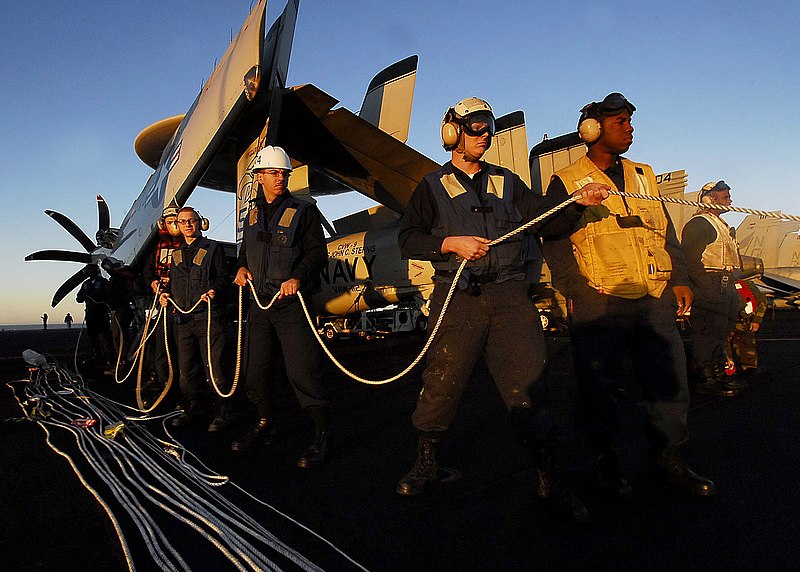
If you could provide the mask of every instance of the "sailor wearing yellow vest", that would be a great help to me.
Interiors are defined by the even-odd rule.
[[[568,321],[579,388],[578,428],[589,438],[595,452],[597,483],[612,496],[629,499],[634,492],[624,473],[615,440],[619,425],[617,402],[619,376],[626,351],[630,356],[642,388],[649,423],[650,467],[653,475],[695,495],[714,495],[714,483],[692,472],[680,456],[677,448],[688,440],[687,417],[689,402],[685,353],[674,319],[691,308],[692,294],[683,255],[674,228],[664,206],[657,202],[613,195],[601,205],[588,207],[568,238],[545,241],[543,250],[556,286],[568,300]],[[658,192],[652,167],[620,157],[632,144],[634,130],[630,119],[636,108],[620,93],[612,93],[600,102],[593,102],[582,108],[578,132],[588,146],[587,155],[554,174],[546,194],[562,198],[591,182],[602,183],[617,191],[657,196]]]
[[[691,315],[692,337],[692,356],[700,376],[694,387],[700,393],[722,396],[736,396],[741,385],[730,379],[723,373],[726,359],[725,347],[735,327],[740,302],[732,272],[741,268],[739,251],[733,230],[720,216],[725,211],[712,208],[701,208],[686,224],[682,232],[682,243],[686,256],[695,299]],[[732,204],[729,187],[723,180],[707,183],[700,191],[700,202],[726,207]]]

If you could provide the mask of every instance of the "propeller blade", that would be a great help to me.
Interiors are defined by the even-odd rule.
[[[104,231],[109,229],[110,223],[110,213],[109,208],[106,202],[101,195],[97,195],[98,211],[98,231]]]
[[[77,239],[87,252],[92,252],[97,248],[96,244],[70,219],[64,215],[55,211],[45,210],[45,214],[51,217],[76,239]]]
[[[52,261],[68,261],[88,264],[92,263],[92,258],[89,253],[58,250],[41,250],[25,256],[25,261],[33,261],[37,260]]]
[[[86,267],[84,267],[69,278],[61,285],[55,293],[50,306],[54,307],[65,297],[76,288],[88,277],[88,273],[86,271]]]

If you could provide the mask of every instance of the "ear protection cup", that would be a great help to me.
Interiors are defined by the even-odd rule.
[[[711,193],[714,189],[718,183],[712,182],[708,182],[701,188],[700,197],[700,202],[704,204],[713,204],[713,198],[711,197]]]
[[[157,227],[160,232],[168,232],[172,236],[176,237],[181,235],[180,229],[178,228],[177,224],[171,225],[167,225],[163,217],[158,219],[157,223]]]
[[[190,209],[196,214],[200,221],[200,227],[202,231],[207,231],[210,226],[209,220],[207,218],[203,217],[201,213],[193,207],[189,207],[187,206],[180,210]],[[180,234],[180,231],[177,232]]]
[[[595,101],[584,106],[580,111],[581,115],[579,119],[578,128],[579,137],[589,146],[599,140],[602,132],[602,127],[599,120],[598,109],[598,105]]]
[[[450,151],[456,148],[460,139],[461,133],[461,126],[457,123],[453,121],[453,109],[449,109],[442,122],[441,133],[441,138],[443,147],[446,151]]]
[[[593,117],[588,117],[580,122],[578,129],[579,136],[586,144],[592,144],[599,140],[602,132],[602,127],[600,121]]]

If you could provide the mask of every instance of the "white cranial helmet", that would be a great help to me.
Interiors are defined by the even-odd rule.
[[[268,145],[259,151],[256,157],[252,170],[271,169],[279,169],[292,171],[291,161],[287,153],[280,147]]]

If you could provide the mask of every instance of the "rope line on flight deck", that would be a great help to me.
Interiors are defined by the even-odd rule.
[[[146,319],[143,331],[139,345],[133,355],[130,369],[121,379],[119,370],[121,365],[125,334],[115,312],[109,312],[116,323],[119,334],[119,344],[114,372],[115,383],[120,384],[126,381],[137,367],[137,377],[136,396],[139,413],[150,413],[158,406],[168,393],[172,386],[174,374],[171,356],[167,351],[167,356],[169,375],[164,388],[159,396],[149,408],[145,407],[141,394],[141,382],[143,369],[144,349],[151,336],[156,332],[159,321],[163,320],[164,326],[164,335],[165,347],[168,347],[168,337],[167,318],[163,307],[157,312],[152,331],[148,332],[152,317]],[[156,306],[161,288],[159,284],[152,304],[145,316],[151,316]],[[78,345],[80,341],[80,333],[75,353],[74,362],[75,371],[79,373],[77,359]],[[99,302],[90,296],[85,296],[96,304],[102,304],[108,307],[108,304]]]
[[[197,308],[204,301],[208,304],[207,313],[207,321],[206,342],[207,358],[210,381],[215,392],[220,398],[228,398],[233,395],[238,385],[239,379],[241,360],[241,331],[242,303],[241,290],[240,288],[239,303],[238,338],[237,341],[237,354],[234,379],[229,392],[225,394],[220,388],[214,374],[212,362],[211,345],[212,301],[212,298],[204,294],[205,300],[201,297],[190,309],[186,310],[182,309],[171,297],[167,299],[177,311],[185,315],[189,314]],[[169,353],[167,344],[167,353]]]
[[[741,207],[737,207],[732,205],[727,206],[686,200],[668,196],[635,194],[631,193],[610,190],[609,194],[620,196],[666,203],[671,203],[702,208],[706,208],[723,211],[728,211],[756,215],[765,218],[773,218],[786,220],[800,222],[800,216],[786,214],[779,211],[766,211]]]
[[[372,380],[361,377],[349,370],[338,361],[325,344],[315,326],[302,294],[298,290],[297,294],[307,320],[314,336],[328,357],[344,374],[358,382],[368,385],[382,385],[390,383],[402,377],[412,370],[421,360],[430,347],[442,323],[451,300],[458,285],[459,279],[468,261],[464,259],[455,274],[436,323],[420,353],[406,368],[394,376],[381,380]],[[580,195],[571,197],[542,214],[521,226],[490,242],[490,247],[500,243],[517,234],[524,231],[580,199]],[[248,280],[251,291],[258,306],[263,310],[269,309],[281,293],[276,293],[268,305],[264,306],[259,299],[252,281]]]
[[[439,330],[456,289],[461,275],[468,261],[464,259],[455,274],[437,320],[424,346],[416,358],[400,372],[386,379],[374,380],[364,378],[352,372],[339,362],[329,349],[318,332],[304,298],[301,292],[297,292],[304,314],[316,340],[332,363],[338,367],[341,372],[358,382],[369,385],[381,385],[393,382],[410,372],[421,360],[429,349]],[[669,203],[756,215],[761,217],[800,221],[800,216],[790,215],[778,212],[712,204],[656,195],[644,195],[610,190],[609,194],[664,203]],[[236,368],[233,383],[229,392],[225,393],[220,390],[214,376],[210,358],[211,302],[208,298],[209,308],[207,318],[207,354],[209,358],[209,371],[213,388],[218,396],[225,398],[232,396],[238,384],[241,370],[243,286],[239,289],[239,314],[237,334],[237,349]],[[519,233],[524,231],[580,199],[580,195],[569,198],[537,217],[489,243],[489,247],[496,245]],[[252,281],[247,281],[256,303],[261,310],[269,310],[278,298],[281,292],[276,293],[268,304],[264,305],[259,298]],[[188,310],[181,309],[170,297],[169,300],[178,311],[185,314],[191,313],[203,300],[199,300]],[[161,398],[151,407],[145,411],[138,392],[139,406],[143,412],[152,411],[165,394],[166,389]],[[146,339],[143,334],[142,348]],[[170,360],[170,381],[172,373]],[[165,323],[165,343],[166,341],[166,321]]]
[[[268,547],[304,570],[317,572],[321,569],[282,541],[226,498],[210,488],[230,481],[221,475],[205,475],[159,445],[164,443],[136,425],[131,425],[123,442],[104,437],[102,428],[111,426],[120,416],[120,411],[108,406],[114,402],[105,398],[89,399],[95,395],[86,388],[79,376],[75,378],[53,363],[31,371],[25,391],[28,398],[26,405],[35,402],[36,406],[27,418],[38,422],[46,432],[48,445],[66,458],[85,487],[93,493],[112,519],[130,570],[134,569],[131,553],[117,519],[108,505],[89,484],[82,471],[69,454],[59,449],[50,437],[49,428],[57,428],[71,434],[91,469],[109,488],[110,492],[136,526],[147,550],[160,569],[171,570],[188,569],[188,565],[142,503],[147,501],[195,530],[238,570],[277,570],[280,566],[262,550]],[[360,569],[365,569],[331,543],[279,511],[275,512],[312,534]],[[75,419],[99,421],[96,427],[75,424]],[[178,475],[173,474],[175,466],[183,471]],[[269,504],[259,501],[263,506],[275,510]],[[55,385],[49,376],[56,377]]]

